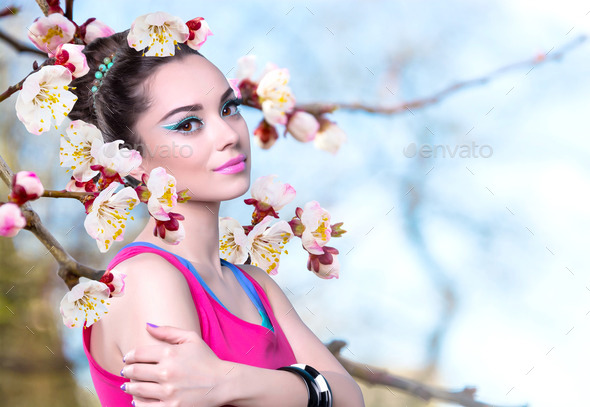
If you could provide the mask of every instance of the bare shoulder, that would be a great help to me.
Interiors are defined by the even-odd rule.
[[[120,297],[120,303],[129,303],[135,307],[143,302],[144,297],[151,299],[155,296],[160,297],[167,297],[171,295],[180,295],[186,297],[186,293],[190,295],[190,290],[187,282],[184,276],[176,267],[163,257],[155,253],[144,252],[136,255],[118,264],[111,271],[125,274],[124,283],[125,281],[124,295]]]
[[[162,325],[170,325],[185,329],[195,330],[200,333],[199,319],[188,283],[182,272],[167,260],[158,254],[145,252],[129,258],[112,268],[112,272],[119,272],[125,274],[123,296],[111,298],[108,317],[104,321],[109,327],[119,331],[116,341],[121,348],[128,348],[137,341],[138,333],[145,340],[149,339],[145,327],[146,322]]]

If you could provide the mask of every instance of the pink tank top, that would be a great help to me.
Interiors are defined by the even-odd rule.
[[[199,319],[202,338],[220,359],[258,367],[272,369],[297,363],[294,353],[285,335],[275,317],[265,291],[255,279],[238,267],[245,277],[249,279],[255,288],[269,317],[274,330],[242,320],[230,312],[212,297],[180,259],[184,259],[165,250],[146,245],[135,245],[139,242],[133,242],[133,246],[123,247],[108,264],[107,270],[113,268],[122,261],[144,252],[155,253],[165,258],[183,274],[188,284]],[[103,407],[131,406],[132,396],[122,391],[119,386],[130,380],[111,373],[100,366],[90,353],[90,343],[92,326],[83,329],[83,348],[89,363],[91,377],[100,402]]]

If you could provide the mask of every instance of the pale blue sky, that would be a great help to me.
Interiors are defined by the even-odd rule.
[[[332,244],[341,251],[341,279],[324,281],[307,272],[305,255],[295,241],[282,261],[277,279],[304,320],[324,342],[340,337],[349,343],[344,357],[397,371],[418,368],[431,356],[428,341],[444,313],[442,285],[448,285],[454,294],[456,310],[438,350],[443,387],[477,386],[480,400],[502,405],[528,404],[533,407],[580,404],[586,397],[590,304],[587,231],[590,227],[589,137],[590,45],[588,41],[557,61],[504,73],[483,86],[466,89],[426,108],[389,117],[341,110],[330,116],[348,133],[348,141],[335,157],[289,138],[280,140],[268,151],[253,146],[253,177],[274,173],[297,189],[297,199],[281,212],[283,220],[308,201],[317,199],[348,232]],[[206,17],[214,34],[200,50],[224,72],[231,72],[238,58],[248,52],[257,55],[261,68],[268,60],[291,70],[291,86],[299,102],[353,102],[386,106],[431,95],[457,81],[483,76],[497,68],[557,49],[581,34],[590,34],[590,6],[581,1],[539,2],[526,1],[368,2],[231,2],[145,1],[136,3],[105,0],[97,3],[76,3],[76,21],[94,16],[120,31],[128,28],[136,16],[161,9],[183,18]],[[437,146],[486,145],[492,153],[488,158],[406,157],[402,151],[411,144]],[[48,156],[56,155],[57,138],[31,136],[18,121],[14,127]],[[242,203],[245,196],[223,205],[223,214],[247,223],[251,209]],[[67,342],[79,360],[85,361],[78,332]],[[243,108],[251,132],[256,127],[261,113]],[[23,58],[11,79],[19,78],[31,59]],[[63,204],[60,210],[84,212],[79,205]],[[64,235],[71,227],[56,225],[56,235]],[[25,12],[35,17],[34,5],[26,5]],[[55,158],[53,170],[64,177]],[[58,210],[54,203],[39,211]],[[93,250],[95,243],[80,233]],[[29,238],[18,238],[23,247]]]

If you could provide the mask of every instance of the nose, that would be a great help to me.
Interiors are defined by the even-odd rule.
[[[237,125],[232,124],[227,121],[229,120],[222,117],[218,117],[215,123],[215,137],[217,146],[220,151],[225,149],[238,143],[240,138],[240,135],[238,131]]]

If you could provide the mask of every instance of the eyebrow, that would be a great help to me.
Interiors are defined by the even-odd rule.
[[[171,116],[179,112],[186,111],[196,111],[201,110],[203,109],[203,105],[199,103],[200,104],[198,104],[183,106],[176,108],[167,113],[158,123],[160,123],[164,121]],[[220,102],[224,100],[233,92],[233,88],[230,86],[222,95],[220,99]]]

